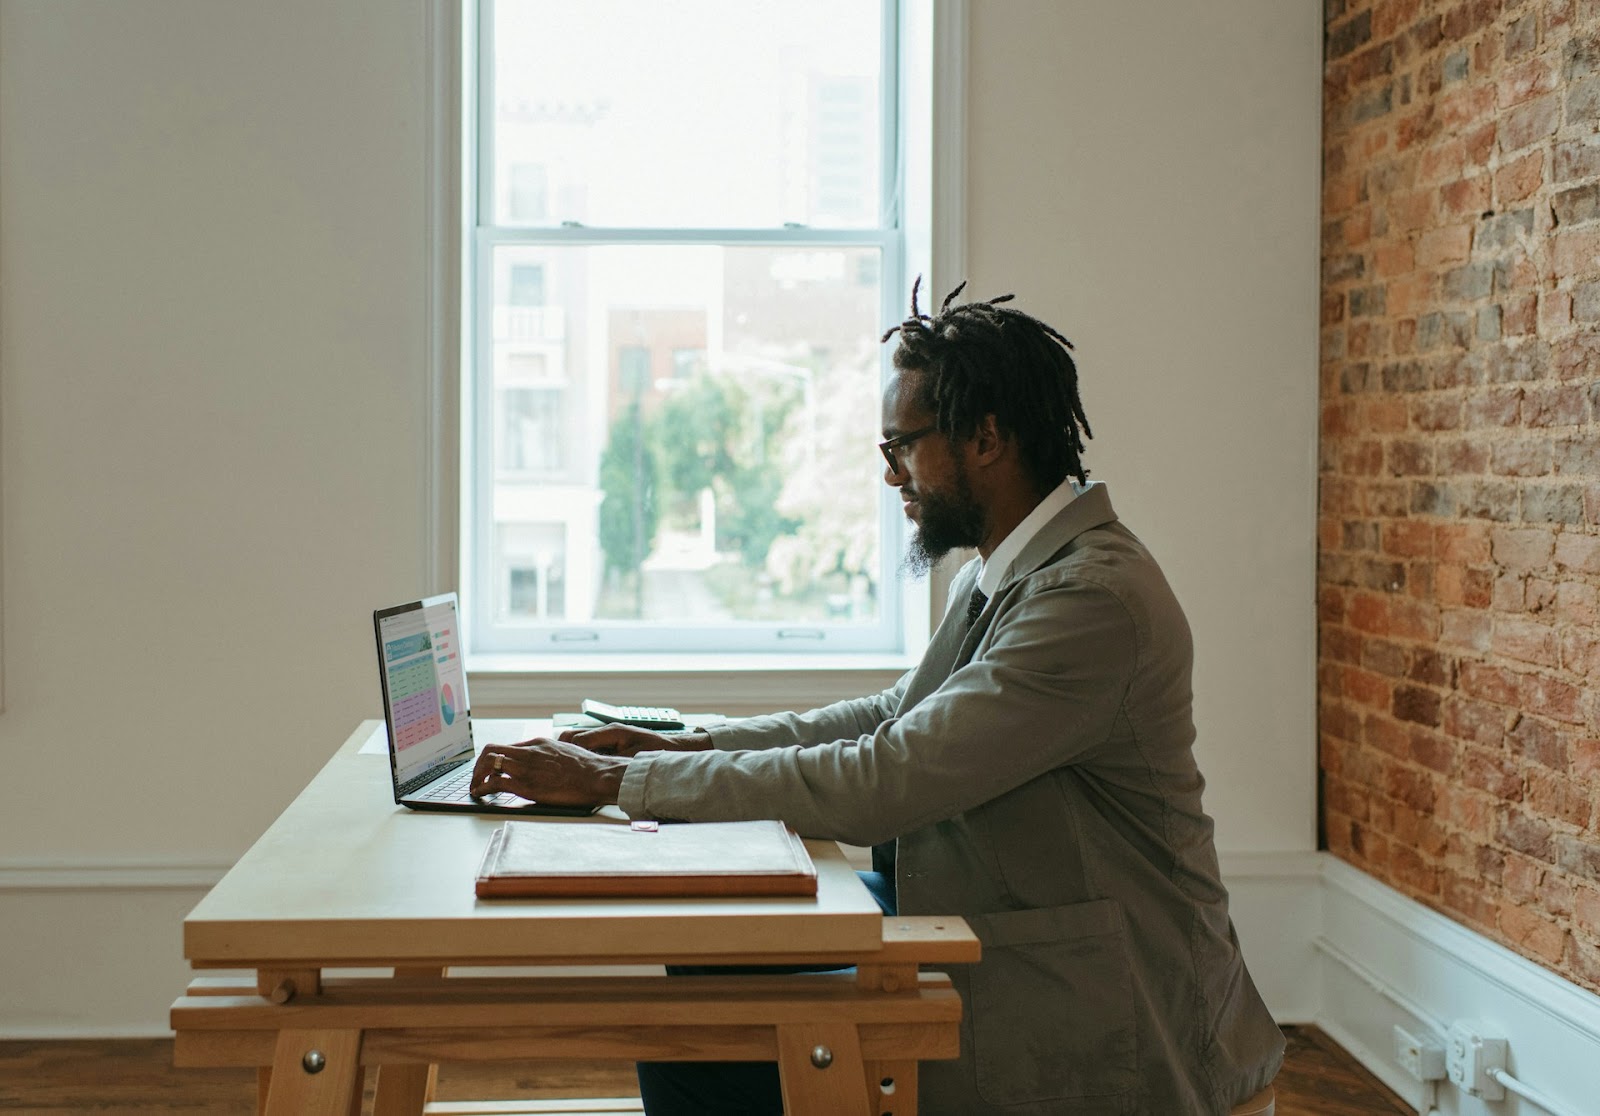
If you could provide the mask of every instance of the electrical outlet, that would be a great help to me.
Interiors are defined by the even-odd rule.
[[[1394,1025],[1393,1030],[1397,1061],[1403,1070],[1419,1081],[1434,1081],[1443,1079],[1447,1076],[1445,1050],[1431,1035],[1416,1036],[1398,1025]]]
[[[1504,1087],[1489,1073],[1491,1069],[1506,1069],[1507,1044],[1505,1039],[1485,1038],[1477,1025],[1465,1022],[1456,1022],[1450,1029],[1446,1054],[1446,1069],[1449,1080],[1469,1096],[1480,1097],[1485,1100],[1502,1100],[1505,1095]]]

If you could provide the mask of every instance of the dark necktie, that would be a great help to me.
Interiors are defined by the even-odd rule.
[[[974,623],[982,611],[988,599],[979,587],[975,584],[968,602],[966,617],[966,621],[969,628]]]

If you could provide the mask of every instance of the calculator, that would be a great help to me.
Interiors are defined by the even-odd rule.
[[[686,727],[680,713],[675,709],[666,707],[620,706],[585,698],[581,704],[581,710],[584,714],[602,722],[628,725],[653,730],[674,730]]]

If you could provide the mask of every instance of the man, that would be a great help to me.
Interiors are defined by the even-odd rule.
[[[908,561],[923,569],[958,546],[979,551],[956,577],[946,612],[919,666],[886,692],[804,713],[753,718],[681,738],[611,727],[560,741],[486,748],[474,772],[475,791],[512,790],[549,801],[619,803],[630,816],[706,821],[780,818],[805,835],[871,845],[902,913],[961,914],[984,943],[981,963],[951,972],[965,1006],[960,1060],[922,1064],[919,1088],[925,1113],[1213,1115],[1262,1089],[1279,1069],[1284,1042],[1246,972],[1230,920],[1192,748],[1191,637],[1184,615],[1153,558],[1114,514],[1104,484],[1090,484],[1080,459],[1087,428],[1068,341],[1047,325],[996,300],[951,306],[959,287],[932,317],[918,312],[916,288],[893,361],[897,372],[883,399],[885,475],[917,529]],[[778,1112],[775,1074],[770,1067],[712,1068],[641,1066],[641,1083],[650,1112]]]

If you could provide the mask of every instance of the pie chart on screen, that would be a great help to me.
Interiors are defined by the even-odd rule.
[[[452,725],[456,715],[455,698],[450,686],[446,684],[441,687],[441,711],[443,720],[446,725]]]

